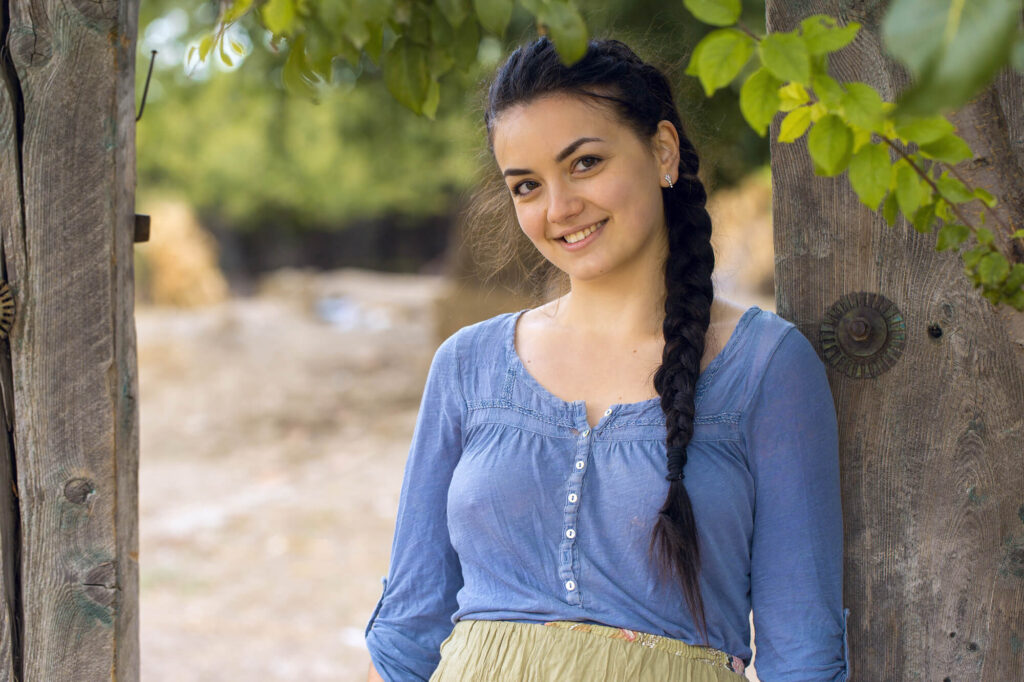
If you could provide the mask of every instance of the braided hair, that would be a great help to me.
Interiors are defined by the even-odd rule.
[[[641,60],[628,46],[614,39],[592,39],[584,56],[570,67],[563,64],[547,36],[517,48],[499,68],[489,89],[484,117],[489,147],[492,154],[495,117],[511,106],[528,103],[544,95],[565,94],[602,99],[641,140],[650,141],[662,119],[673,123],[680,138],[680,157],[676,185],[662,190],[668,237],[668,253],[664,272],[666,293],[663,327],[664,345],[662,362],[653,379],[665,415],[668,493],[654,524],[649,550],[660,571],[677,579],[703,640],[707,642],[706,620],[699,586],[700,554],[692,505],[683,480],[688,446],[694,431],[695,395],[713,298],[712,273],[715,257],[710,243],[711,221],[705,207],[707,193],[697,176],[699,161],[696,151],[684,132],[667,77],[657,68]]]

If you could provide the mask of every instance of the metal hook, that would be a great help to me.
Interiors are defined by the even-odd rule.
[[[153,68],[155,57],[157,50],[152,50],[150,62],[141,102],[139,111],[136,119],[136,123],[140,120],[143,113],[148,92],[148,89]]]

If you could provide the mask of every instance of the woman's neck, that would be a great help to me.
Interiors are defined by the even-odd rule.
[[[571,281],[570,292],[552,303],[552,311],[557,323],[582,331],[594,331],[598,336],[635,337],[661,336],[664,316],[664,303],[665,289],[662,271],[658,268],[636,274],[632,277],[607,277],[581,281]]]

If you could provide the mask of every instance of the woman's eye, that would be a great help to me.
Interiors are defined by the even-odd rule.
[[[577,159],[577,164],[583,164],[583,170],[588,170],[592,168],[598,164],[601,160],[601,158],[596,156],[584,156]],[[592,162],[588,164],[582,163],[588,160]]]
[[[518,196],[525,196],[525,193],[520,192],[520,188],[522,188],[526,185],[531,184],[538,184],[533,181],[528,180],[520,183],[515,186],[512,190],[513,195]]]

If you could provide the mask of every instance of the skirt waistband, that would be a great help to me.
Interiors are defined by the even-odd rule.
[[[714,648],[690,644],[681,640],[639,631],[596,624],[570,621],[550,621],[542,625],[591,634],[596,636],[625,641],[643,647],[663,651],[687,658],[717,666],[742,675],[745,669],[744,661],[738,657]]]

